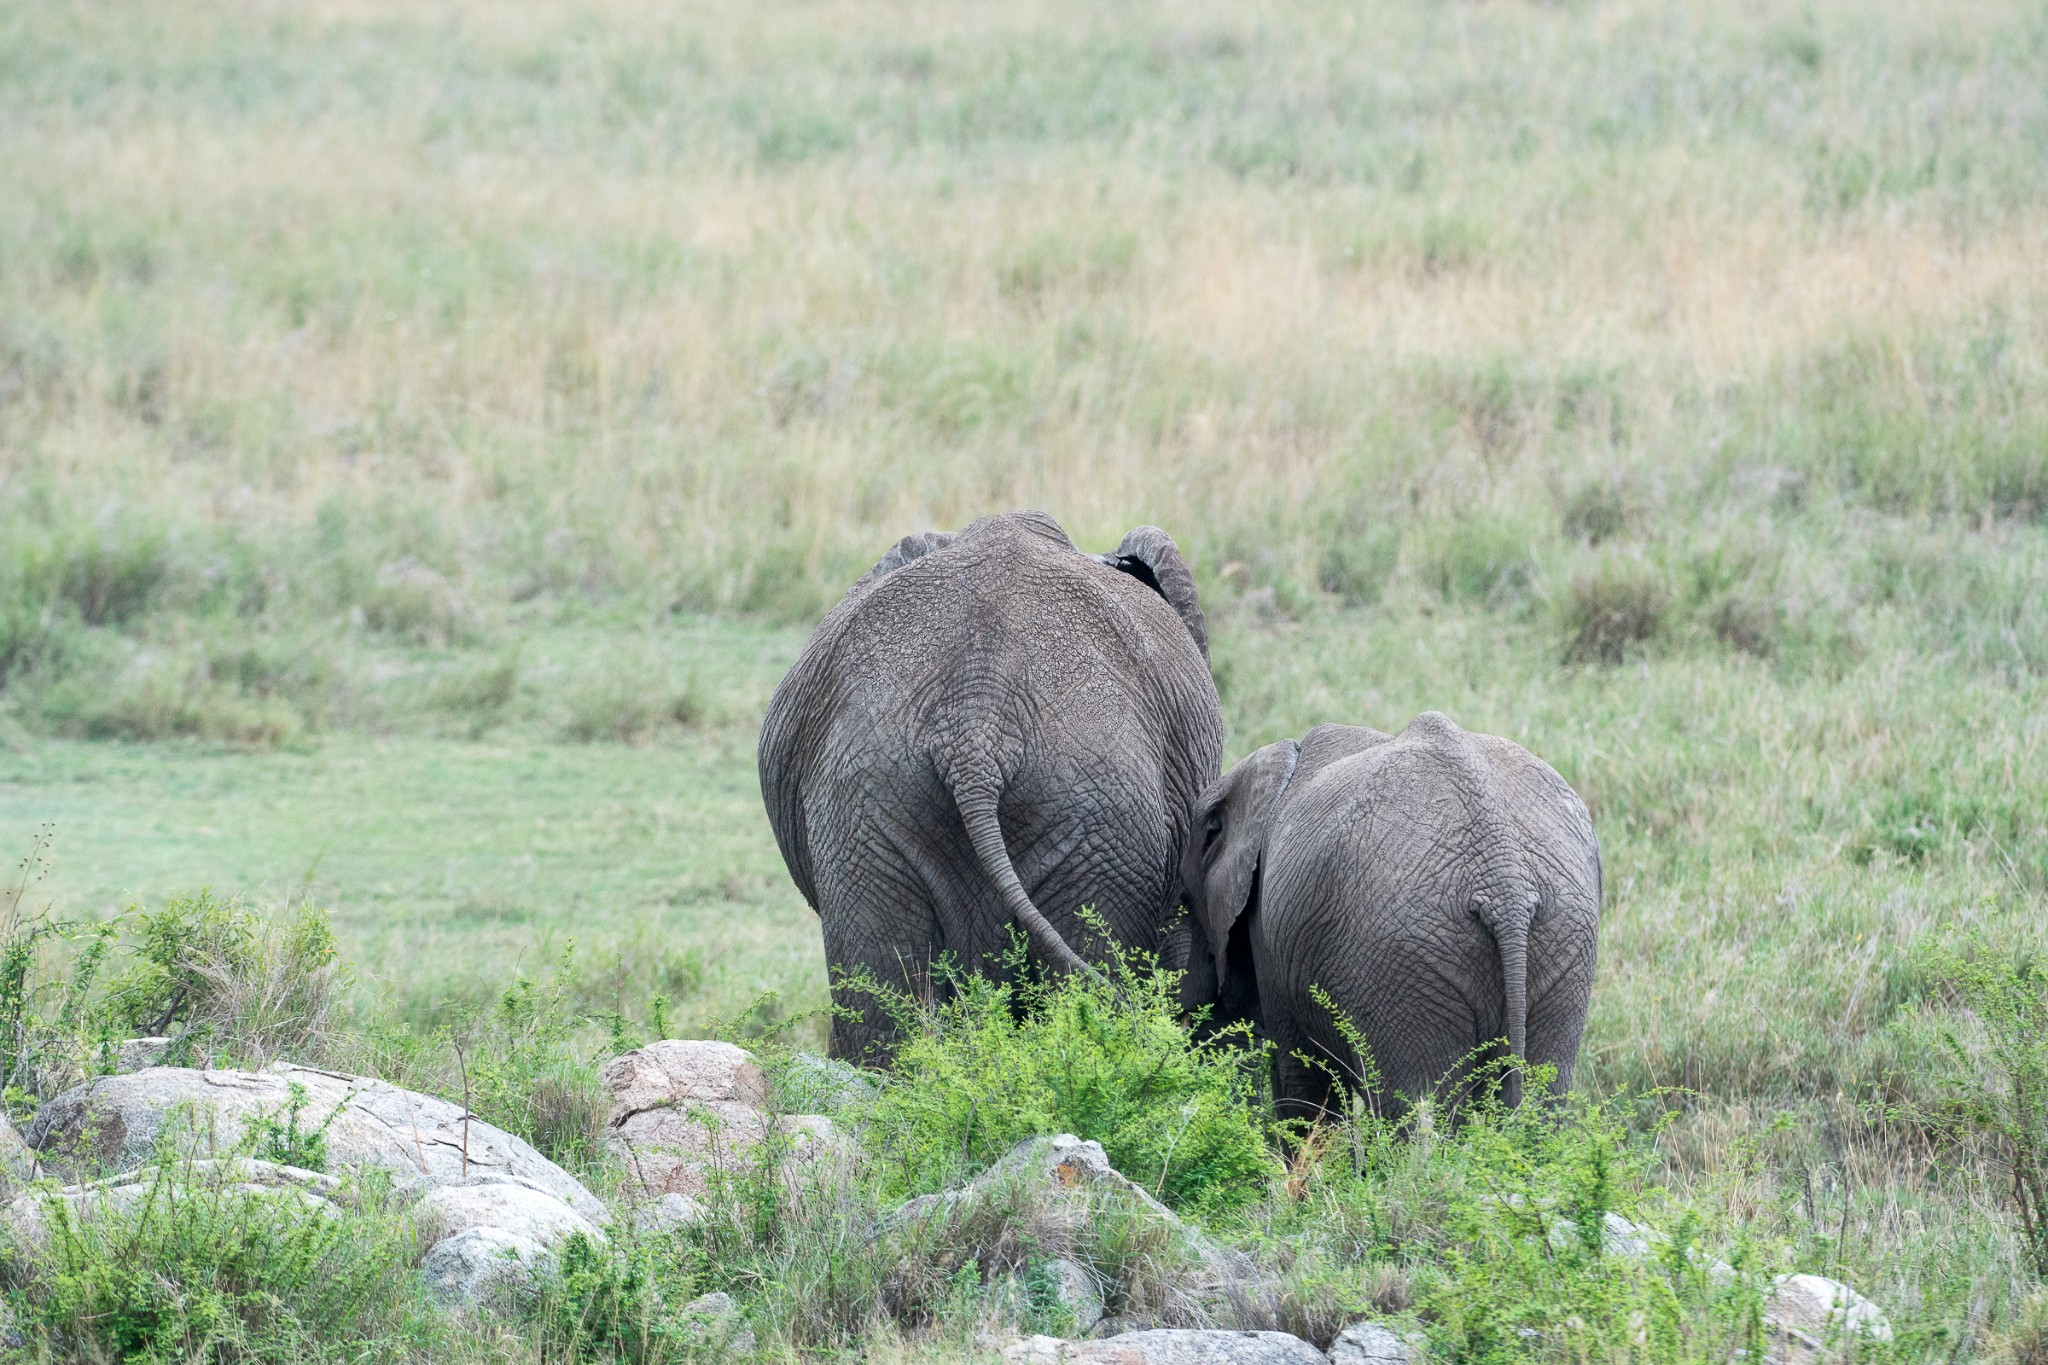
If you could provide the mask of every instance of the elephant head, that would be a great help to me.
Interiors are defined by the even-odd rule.
[[[1184,1001],[1190,1005],[1215,1004],[1220,1022],[1260,1018],[1247,930],[1257,897],[1260,867],[1272,818],[1301,758],[1298,742],[1284,739],[1258,750],[1238,764],[1204,793],[1196,808],[1193,830],[1182,856],[1182,886],[1198,939],[1189,959]]]

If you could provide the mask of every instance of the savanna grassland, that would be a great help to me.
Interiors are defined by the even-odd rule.
[[[753,727],[810,623],[898,535],[1042,505],[1088,550],[1155,521],[1197,561],[1234,756],[1325,719],[1397,727],[1425,707],[1515,738],[1555,764],[1594,810],[1608,876],[1600,974],[1578,1082],[1656,1133],[1657,1179],[1888,1305],[1904,1359],[2039,1358],[2048,1314],[1992,1147],[1901,1120],[1945,1067],[1927,1022],[1957,1002],[1927,953],[1946,944],[2005,959],[2048,943],[2048,7],[1751,2],[1006,4],[250,3],[0,5],[0,841],[22,853],[52,827],[40,899],[85,918],[199,888],[331,907],[361,1018],[429,1033],[521,972],[556,972],[585,1009],[748,1031],[823,1004],[822,951],[758,807]]]

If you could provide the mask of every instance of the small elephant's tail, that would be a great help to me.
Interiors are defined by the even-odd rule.
[[[1033,903],[1020,882],[1004,841],[998,818],[999,788],[986,782],[965,780],[953,783],[954,797],[965,829],[981,865],[998,890],[1007,908],[1042,958],[1060,972],[1092,974],[1092,969],[1079,957]]]
[[[1512,909],[1491,923],[1500,957],[1504,978],[1507,1031],[1512,1063],[1503,1080],[1502,1097],[1509,1107],[1519,1106],[1522,1098],[1523,1072],[1527,1057],[1526,1044],[1528,946],[1531,914],[1527,909]]]

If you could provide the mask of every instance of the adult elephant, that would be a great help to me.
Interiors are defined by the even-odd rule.
[[[1554,1091],[1569,1088],[1593,982],[1602,874],[1597,841],[1584,804],[1553,769],[1509,740],[1467,732],[1433,711],[1416,717],[1399,736],[1355,726],[1325,725],[1252,753],[1204,796],[1182,872],[1202,939],[1190,969],[1190,995],[1219,1001],[1219,1016],[1255,1019],[1275,1045],[1275,1099],[1284,1116],[1314,1118],[1332,1097],[1334,1070],[1357,1082],[1375,1076],[1381,1112],[1398,1116],[1419,1095],[1459,1095],[1463,1068],[1478,1050],[1504,1039],[1514,1057],[1554,1068]],[[1504,1077],[1505,1099],[1520,1101],[1519,1069]],[[1371,1061],[1358,1057],[1351,1040],[1361,1036]]]
[[[1138,527],[1109,555],[1082,554],[1049,515],[1023,512],[982,518],[956,534],[914,534],[895,545],[825,618],[770,701],[761,736],[758,767],[769,818],[794,881],[820,917],[838,1011],[831,1037],[835,1056],[877,1061],[892,1032],[871,1001],[844,981],[853,972],[923,995],[941,953],[983,970],[1006,948],[1012,923],[1023,930],[1034,963],[1071,972],[1097,949],[1078,912],[1089,906],[1123,946],[1173,952],[1161,938],[1178,905],[1178,862],[1196,799],[1220,770],[1222,717],[1207,665],[1206,629],[1192,576],[1171,538],[1155,527]]]

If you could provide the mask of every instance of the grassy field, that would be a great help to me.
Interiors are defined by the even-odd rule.
[[[1928,1075],[1921,1014],[1944,1005],[1921,950],[1974,933],[2000,953],[2048,948],[2048,14],[2042,6],[1599,0],[1562,4],[1007,5],[342,2],[292,8],[178,1],[0,6],[0,773],[0,848],[54,825],[48,898],[94,916],[198,887],[332,905],[364,1011],[431,1027],[577,942],[576,990],[593,1009],[667,994],[690,1027],[731,1019],[767,989],[793,1014],[824,999],[815,923],[787,881],[757,801],[752,738],[765,697],[817,615],[895,536],[1013,506],[1046,506],[1090,550],[1153,520],[1191,552],[1213,620],[1232,756],[1325,719],[1396,726],[1428,706],[1521,741],[1556,764],[1596,813],[1609,889],[1582,1089],[1689,1087],[1659,1145],[1666,1179],[1773,1227],[1895,1311],[1915,1358],[2017,1355],[2041,1302],[1989,1169],[1875,1113]]]

